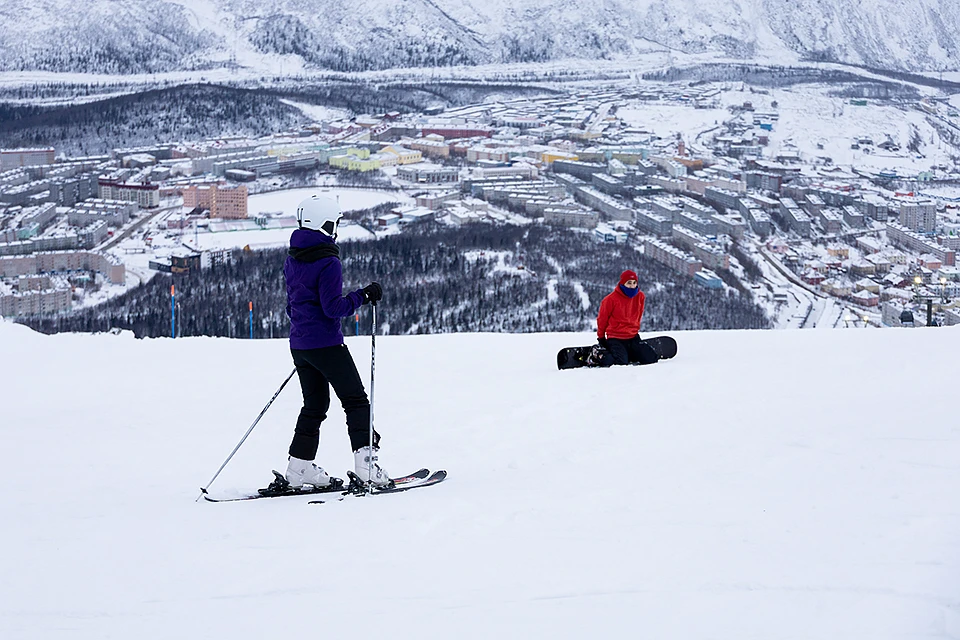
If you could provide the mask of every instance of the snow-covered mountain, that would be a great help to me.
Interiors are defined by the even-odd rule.
[[[286,341],[195,338],[136,340],[129,335],[42,335],[0,320],[0,464],[4,477],[0,637],[22,639],[317,638],[659,638],[942,640],[960,638],[960,506],[960,431],[954,402],[960,329],[682,332],[677,359],[646,367],[557,371],[553,361],[557,348],[592,340],[589,334],[459,334],[383,337],[377,340],[375,410],[385,468],[399,475],[421,466],[446,467],[451,477],[437,488],[314,506],[305,497],[213,504],[193,501],[292,368]],[[272,405],[210,492],[263,486],[284,462],[301,399],[295,378]],[[352,463],[342,410],[332,402],[317,461],[339,475]],[[370,340],[347,338],[364,381],[369,377]]]
[[[960,68],[960,3],[951,0],[303,0],[6,0],[0,7],[0,70],[24,69],[128,73],[194,69],[231,62],[256,68],[286,55],[288,71],[302,66],[350,71],[399,67],[579,59],[619,59],[659,49],[677,54],[714,53],[728,58],[784,61],[813,58],[916,71]]]

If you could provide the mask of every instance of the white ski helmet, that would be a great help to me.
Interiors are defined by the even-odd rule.
[[[332,237],[336,237],[339,222],[342,217],[339,203],[335,200],[326,196],[315,195],[303,201],[298,205],[296,217],[300,228],[315,230]]]

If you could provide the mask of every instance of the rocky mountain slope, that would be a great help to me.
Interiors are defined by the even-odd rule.
[[[621,59],[656,50],[679,54],[712,53],[729,58],[780,62],[814,58],[900,70],[939,70],[960,68],[960,5],[954,0],[515,0],[121,0],[6,0],[0,10],[0,70],[39,70],[99,73],[139,73],[197,69],[234,64],[259,69],[278,59],[287,61],[287,70],[310,68],[350,71],[404,67],[584,59]]]

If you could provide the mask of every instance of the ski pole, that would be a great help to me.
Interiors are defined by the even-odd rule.
[[[368,463],[368,487],[372,487],[372,461],[374,453],[374,389],[375,367],[375,338],[377,330],[377,304],[375,300],[372,305],[371,356],[370,398],[369,450]]]
[[[200,488],[201,493],[198,496],[195,502],[199,500],[203,496],[222,471],[242,445],[263,416],[296,372],[296,367],[285,380],[267,404],[260,413],[239,442],[205,487]]]

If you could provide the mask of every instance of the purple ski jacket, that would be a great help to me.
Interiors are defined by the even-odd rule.
[[[287,314],[290,319],[290,347],[297,350],[316,349],[344,344],[340,319],[351,315],[363,304],[362,290],[355,290],[344,296],[342,290],[342,269],[339,257],[339,251],[334,239],[319,232],[305,229],[296,229],[291,236],[289,254],[284,266],[287,294]]]

